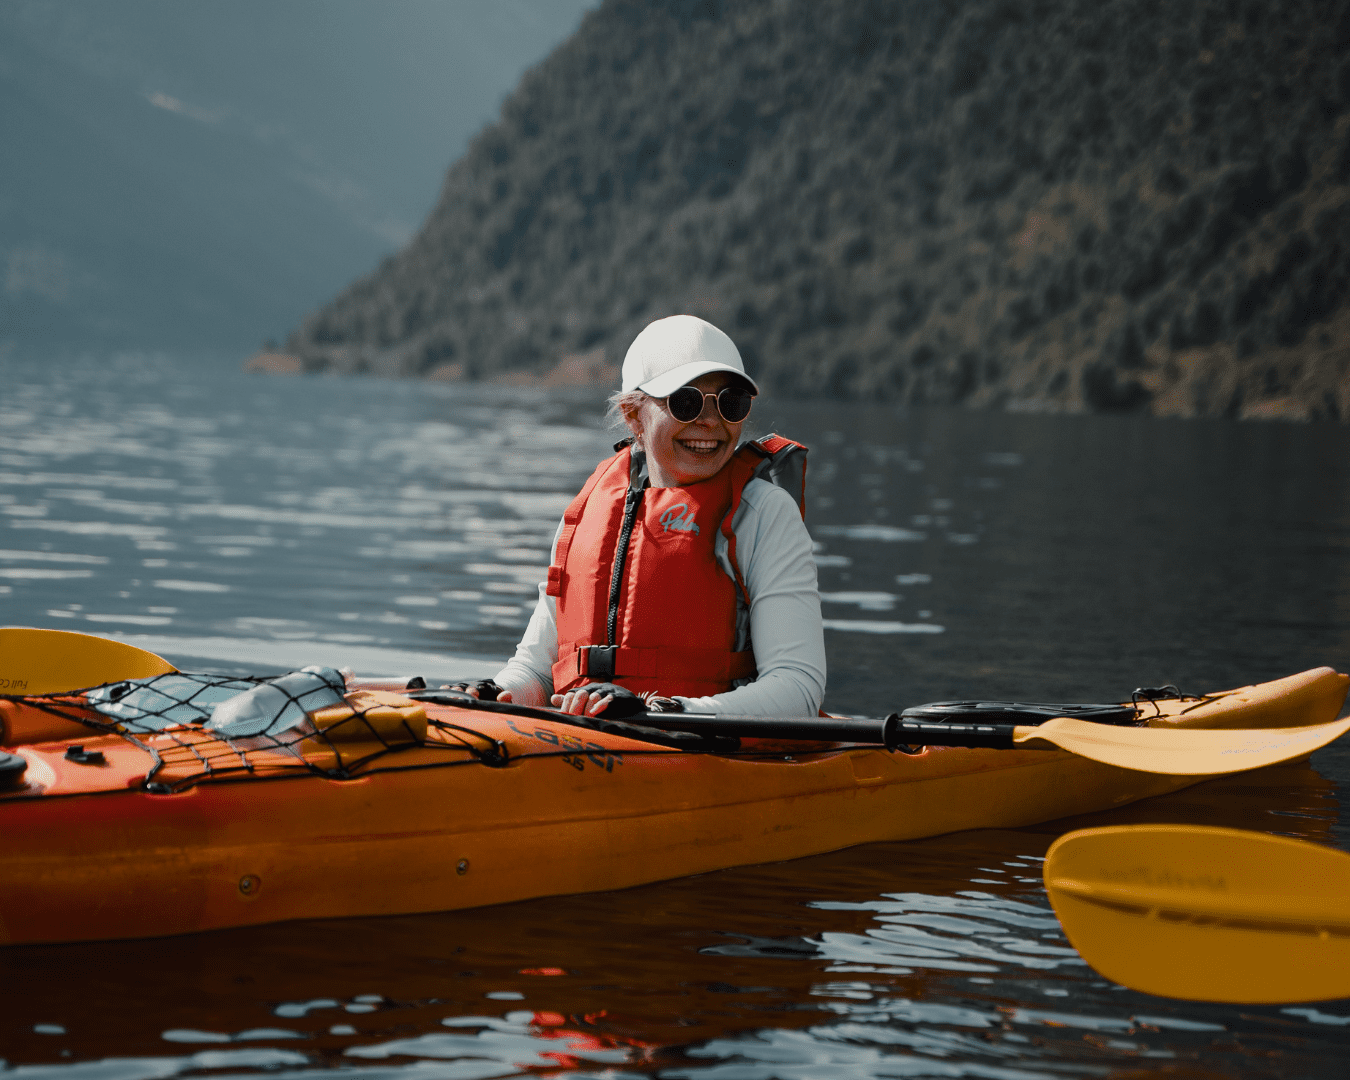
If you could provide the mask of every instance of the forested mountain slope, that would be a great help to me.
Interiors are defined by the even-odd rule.
[[[407,247],[306,320],[287,345],[309,368],[474,378],[541,377],[578,353],[615,362],[649,319],[681,310],[705,315],[734,335],[754,373],[779,392],[1037,409],[1150,409],[1161,414],[1285,415],[1350,419],[1350,3],[1319,0],[967,0],[846,0],[608,0],[507,99],[500,117],[449,170],[438,205]]]

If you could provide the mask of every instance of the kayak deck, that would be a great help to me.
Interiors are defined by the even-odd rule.
[[[285,748],[227,742],[198,727],[154,735],[97,734],[10,746],[28,761],[25,786],[0,796],[0,943],[43,942],[153,936],[300,918],[395,914],[464,908],[542,896],[613,889],[734,866],[794,858],[874,841],[912,839],[974,828],[1010,828],[1101,810],[1184,788],[1202,778],[1131,772],[1057,751],[930,748],[911,754],[809,743],[762,743],[729,753],[694,753],[555,721],[426,704],[427,737],[400,745],[358,740]],[[1325,668],[1259,686],[1147,707],[1153,727],[1298,727],[1336,718],[1350,679]],[[85,765],[66,756],[75,742],[104,761]],[[23,729],[20,704],[6,702],[8,731]],[[314,768],[343,768],[351,778],[334,780]],[[151,791],[144,781],[158,757]]]

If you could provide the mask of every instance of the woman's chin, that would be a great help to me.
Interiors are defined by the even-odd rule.
[[[710,478],[718,473],[726,463],[730,455],[726,451],[726,444],[721,444],[711,452],[696,451],[677,444],[673,458],[674,469],[669,470],[678,477],[679,484],[687,484]]]

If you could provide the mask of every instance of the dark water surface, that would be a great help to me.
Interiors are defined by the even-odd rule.
[[[608,893],[429,916],[299,923],[150,941],[0,950],[0,1077],[106,1080],[324,1072],[399,1080],[527,1075],[752,1080],[847,1077],[1345,1076],[1350,1058],[1350,1001],[1281,1009],[1178,1003],[1118,989],[1089,970],[1060,935],[1039,880],[1040,860],[1054,836],[1085,823],[1187,821],[1281,832],[1349,848],[1350,750],[1335,746],[1302,765],[1220,780],[1092,819],[883,845]],[[598,396],[339,379],[265,380],[125,356],[50,369],[6,359],[0,371],[0,622],[115,635],[165,655],[185,669],[266,674],[314,662],[350,665],[362,674],[468,675],[493,670],[524,627],[558,515],[608,445]],[[811,445],[809,522],[819,546],[833,711],[868,714],[955,696],[1119,700],[1140,684],[1220,690],[1324,664],[1350,669],[1350,431],[1333,427],[937,412],[761,400],[754,421]]]

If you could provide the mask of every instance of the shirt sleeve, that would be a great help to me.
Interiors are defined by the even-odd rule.
[[[821,610],[812,542],[797,506],[786,491],[758,478],[748,483],[732,526],[737,540],[737,558],[749,592],[751,637],[757,668],[756,681],[720,695],[679,699],[688,712],[799,717],[815,716],[824,698],[826,669]],[[725,540],[719,536],[718,559],[725,564]]]
[[[552,667],[557,659],[556,599],[546,593],[547,581],[538,585],[538,600],[523,636],[511,658],[494,679],[503,689],[511,691],[513,703],[534,706],[549,706],[553,692]],[[550,566],[555,561],[557,544],[563,525],[560,520],[550,551]]]

